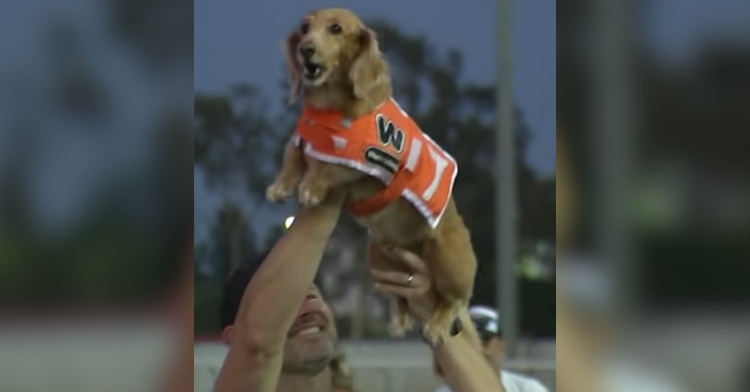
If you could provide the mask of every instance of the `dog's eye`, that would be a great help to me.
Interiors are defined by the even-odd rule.
[[[309,30],[309,23],[303,23],[300,27],[300,32],[303,34],[307,34]]]
[[[340,34],[342,31],[342,29],[340,25],[338,24],[332,24],[329,28],[329,29],[332,34]]]

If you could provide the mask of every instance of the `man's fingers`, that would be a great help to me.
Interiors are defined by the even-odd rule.
[[[371,270],[370,273],[376,284],[378,283],[401,286],[415,289],[419,292],[425,292],[429,291],[431,284],[427,277],[417,274],[412,275],[403,272],[395,271]],[[408,279],[411,276],[411,280]]]
[[[396,285],[383,283],[376,283],[376,289],[384,293],[394,295],[405,299],[410,300],[417,298],[421,294],[419,289],[412,287],[408,287],[400,285]]]
[[[388,284],[401,285],[413,284],[417,277],[413,276],[412,280],[413,281],[409,282],[409,274],[404,272],[394,271],[372,270],[370,272],[373,279],[380,283]]]
[[[390,257],[401,261],[412,270],[416,272],[426,272],[426,264],[420,257],[413,253],[399,248],[391,247],[386,247],[382,249],[386,255]]]

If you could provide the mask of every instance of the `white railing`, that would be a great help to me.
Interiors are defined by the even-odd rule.
[[[431,357],[429,349],[423,343],[407,341],[387,341],[385,342],[344,342],[341,347],[347,355],[347,359],[353,373],[355,384],[358,392],[431,392],[442,383],[433,373]],[[544,342],[545,347],[539,349],[539,343],[525,345],[521,351],[529,357],[509,360],[505,364],[506,369],[531,376],[540,380],[550,391],[554,392],[555,376],[554,342]],[[194,361],[195,367],[194,378],[195,392],[209,392],[226,353],[226,347],[217,341],[207,343],[196,343]]]

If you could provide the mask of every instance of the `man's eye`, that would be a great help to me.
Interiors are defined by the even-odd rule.
[[[342,31],[342,29],[340,25],[338,24],[332,24],[329,28],[330,32],[334,34],[340,34]]]

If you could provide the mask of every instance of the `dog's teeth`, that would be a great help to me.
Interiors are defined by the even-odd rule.
[[[322,72],[322,67],[315,65],[307,65],[305,68],[305,74],[309,77],[314,77],[319,76]]]

